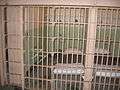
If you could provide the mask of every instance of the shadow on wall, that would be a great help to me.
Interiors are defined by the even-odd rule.
[[[9,86],[11,85],[7,85],[3,86],[0,86],[0,90],[22,90],[22,88],[17,86],[11,86],[13,85]]]

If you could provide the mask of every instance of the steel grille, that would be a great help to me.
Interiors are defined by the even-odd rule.
[[[0,35],[0,38],[3,43],[1,47],[3,55],[1,56],[5,59],[2,61],[4,64],[5,70],[3,71],[4,75],[4,80],[5,84],[21,86],[23,90],[120,90],[120,37],[119,39],[120,31],[120,8],[107,7],[75,6],[67,6],[47,5],[49,6],[41,5],[27,5],[23,6],[0,6],[0,10],[3,10],[4,13],[0,14],[2,22],[1,24],[3,28]],[[12,11],[15,13],[10,13]]]

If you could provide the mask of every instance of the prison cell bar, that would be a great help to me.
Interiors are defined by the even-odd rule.
[[[43,73],[43,68],[42,71]],[[105,34],[105,33],[104,32],[104,34]],[[29,38],[29,37],[28,36],[28,38]],[[43,39],[42,38],[42,40],[43,40]],[[58,41],[58,43],[59,43],[59,42]],[[115,43],[115,42],[114,41],[114,43]],[[87,60],[87,59],[86,58],[86,60]],[[113,61],[113,60],[112,59],[112,61]],[[34,72],[33,73],[34,75]],[[29,79],[30,79],[30,78],[29,77]],[[29,82],[29,84],[30,84],[30,83]],[[105,86],[105,83],[104,84]],[[34,88],[34,85],[33,86]]]

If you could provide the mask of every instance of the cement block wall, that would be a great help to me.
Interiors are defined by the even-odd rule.
[[[7,80],[5,72],[6,72],[6,62],[5,53],[5,49],[8,49],[9,57],[8,55],[9,59],[9,72],[10,84],[14,84],[12,83],[19,85],[17,84],[21,84],[21,63],[22,59],[21,61],[22,56],[21,56],[22,54],[20,50],[21,46],[22,48],[21,40],[22,30],[21,32],[21,28],[20,24],[21,26],[20,20],[21,20],[20,16],[21,14],[19,6],[18,8],[12,7],[7,8],[7,14],[8,12],[7,20],[8,18],[7,23],[8,21],[7,26],[8,35],[7,33],[8,40],[8,47],[5,48],[5,39],[4,39],[6,35],[4,33],[4,7],[0,7],[0,13],[1,11],[0,16],[0,78],[1,84],[7,83]]]
[[[11,4],[15,5],[22,4],[20,5],[25,4],[31,4],[33,5],[38,4],[36,5],[41,4],[47,5],[45,4],[59,5],[85,5],[100,6],[114,6],[119,7],[120,5],[120,0],[34,0],[36,1],[32,0],[7,0],[8,2],[6,3],[13,5]]]
[[[20,85],[21,83],[21,72],[22,68],[21,61],[23,60],[22,57],[23,59],[22,49],[23,45],[22,47],[22,21],[21,23],[22,19],[22,11],[21,7],[11,7],[13,6],[7,8],[7,23],[8,21],[7,25],[8,39],[8,50],[9,66],[9,77],[10,81],[9,79],[10,84]]]

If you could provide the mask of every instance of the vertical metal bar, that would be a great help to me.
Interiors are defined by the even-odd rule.
[[[39,23],[41,23],[40,20],[39,15],[40,17],[39,7],[37,7],[37,21],[36,19],[37,27],[37,35],[36,33],[37,37],[37,51],[36,49],[37,53],[37,56],[38,54],[37,59],[37,67],[36,65],[37,69],[37,86],[36,84],[37,90],[39,90],[39,50],[40,52],[39,47],[39,26],[40,28]]]
[[[72,25],[74,25],[72,26],[72,51],[74,51],[74,43],[76,42],[74,41],[75,39],[74,33],[75,33],[75,10],[76,8],[74,7],[73,10],[71,14],[73,14],[73,17],[72,17],[74,21],[72,21],[73,22]],[[72,90],[72,88],[75,88],[75,84],[74,83],[76,83],[75,80],[72,79],[73,76],[75,76],[74,74],[71,74],[71,77],[70,80],[72,80],[72,82],[71,82],[71,87],[70,90]],[[75,64],[73,63],[73,59],[74,59],[74,53],[72,53],[72,61],[71,61],[71,64]],[[72,16],[72,15],[71,16]],[[72,85],[73,84],[73,85]]]
[[[54,38],[57,38],[56,42],[57,41],[57,65],[58,63],[59,56],[58,55],[59,55],[59,51],[60,39],[59,35],[60,33],[60,7],[56,7],[55,14],[56,19],[55,22],[56,20],[55,26],[58,28],[54,30],[56,31],[53,32],[57,32],[57,36]],[[58,88],[61,90],[62,88],[62,73],[60,76],[60,87],[58,87],[59,85],[58,86],[59,82],[59,77],[57,73],[56,75],[56,79],[55,80],[57,81],[53,81],[56,83],[53,85],[57,87],[53,88],[56,90]]]
[[[54,50],[54,39],[52,39],[52,47],[51,60],[51,67],[52,65],[51,70],[51,90],[54,90],[54,81],[53,78],[54,80],[53,69],[53,63],[54,57],[53,59],[54,55],[54,52],[53,54]],[[54,15],[55,9],[55,7],[53,7],[52,12],[52,37],[54,37],[54,30],[55,22],[54,24],[55,19],[54,21],[55,13]]]
[[[120,46],[120,42],[119,41],[115,41],[118,42],[118,50],[117,55],[116,68],[115,72],[117,72],[119,69],[119,58],[120,50],[119,52]],[[115,27],[116,31],[118,31],[118,21],[119,13],[119,9],[116,9],[116,13],[114,12],[116,14]],[[117,78],[115,78],[114,81],[113,86],[113,90],[115,90],[115,87]],[[120,88],[118,85],[118,90]],[[120,84],[120,80],[119,78],[119,82]]]
[[[34,6],[30,8],[32,8],[31,15],[32,13],[31,17],[32,15],[32,22],[31,20],[32,26],[32,31],[30,32],[32,32],[31,36],[32,42],[32,48],[31,49],[32,53],[32,57],[34,57],[34,37],[35,39],[34,34],[34,22],[35,24],[34,17],[34,9],[35,7]],[[34,80],[35,82],[34,75],[34,60],[36,59],[32,58],[32,79],[31,77],[32,81],[32,89],[34,89]]]
[[[68,12],[69,10],[68,15],[69,15],[68,20],[68,27],[67,25],[68,29],[67,35],[68,33],[67,37],[68,39],[67,46],[67,50],[69,50],[69,46],[71,38],[70,40],[70,33],[69,35],[71,22],[71,17],[70,12],[71,14],[71,9],[72,8],[68,7]],[[69,53],[67,51],[67,65],[69,62]],[[67,84],[69,85],[66,87],[69,88],[72,86],[68,84],[69,83],[71,82],[69,80]],[[69,76],[66,74],[68,79],[69,79],[70,75]]]
[[[64,61],[64,54],[65,42],[65,23],[66,25],[65,18],[65,7],[62,8],[63,10],[61,17],[63,14],[63,17],[61,21],[62,21],[63,30],[62,31],[63,33],[61,37],[62,37],[62,45],[61,43],[62,47],[62,61]],[[66,82],[66,76],[65,74],[65,78],[64,85]],[[64,87],[66,90],[65,84]],[[63,63],[67,63],[65,62],[67,61],[63,62]]]
[[[66,20],[67,16],[65,15],[66,22],[68,25],[66,26],[68,31],[67,32],[68,36],[67,34],[67,50],[69,50],[69,44],[70,40],[69,37],[70,25],[70,7],[69,7],[65,9],[65,14],[66,14],[68,15],[68,22],[67,19]],[[67,81],[68,76],[66,72],[65,76],[66,74],[66,79],[65,88],[66,86],[65,90],[67,90],[68,86],[68,82],[70,81]],[[68,56],[68,51],[67,54],[66,61],[67,59],[66,63],[67,65],[69,60],[68,59],[69,54]],[[66,9],[68,9],[68,13],[67,10]]]
[[[78,19],[76,14],[77,12],[77,8],[75,8],[75,14],[74,18],[75,22],[74,28],[77,29],[76,27],[78,22],[75,21]],[[75,76],[74,82],[75,82],[74,86],[75,84],[74,89],[75,90],[77,87],[77,81],[76,83],[77,79],[77,73]],[[77,66],[78,62],[78,56],[79,54],[78,53],[76,54],[76,58],[74,59],[76,59],[75,63]],[[80,52],[79,51],[78,44],[77,42],[77,48],[76,46],[77,52]],[[78,40],[78,37],[75,37],[75,34],[74,37],[75,39],[73,40]],[[76,31],[74,34],[77,33]],[[77,18],[77,19],[76,20],[76,18]]]
[[[67,23],[66,18],[66,7],[64,7],[64,15],[63,19],[64,23],[63,22],[64,26],[64,35],[63,33],[64,39],[64,44],[66,39],[67,42],[67,46],[68,46],[68,39],[69,38],[65,37],[65,32]],[[67,74],[65,74],[66,78],[65,76],[65,90],[67,90]],[[67,63],[68,62],[67,57],[65,63]],[[65,50],[66,48],[67,47],[64,48]]]
[[[55,26],[57,29],[55,29],[55,31],[53,32],[54,33],[56,32],[56,30],[58,30],[59,26],[58,24],[59,24],[58,10],[59,11],[59,8],[57,6],[54,12],[55,14],[54,13],[55,21],[56,23],[55,23]],[[54,85],[54,90],[56,90],[57,88],[60,88],[60,87],[58,87],[58,85],[57,84],[60,84],[58,83],[59,82],[58,74],[56,74],[56,79],[53,81],[53,85]],[[57,49],[59,46],[58,45],[59,45],[59,40],[58,40],[59,39],[58,36],[54,37],[54,38],[57,38]],[[57,54],[57,61],[56,61],[58,63],[58,54]],[[57,35],[59,34],[57,33]],[[55,45],[55,44],[54,44]],[[58,50],[57,51],[58,51]],[[58,52],[57,52],[58,53]]]
[[[45,7],[43,5],[42,10],[42,58],[43,56],[44,44],[44,15],[45,11],[44,13],[45,8],[44,10]],[[43,71],[44,73],[43,68],[43,57],[42,59],[42,90],[43,90],[44,86],[43,87],[44,83],[44,79],[43,81],[44,75]]]
[[[24,75],[25,75],[24,72],[24,63],[23,59],[24,61],[23,56],[22,57],[23,54],[24,53],[23,46],[23,42],[24,36],[23,38],[24,26],[25,23],[24,22],[25,13],[24,15],[25,11],[24,12],[25,8],[23,6],[19,7],[21,8],[21,19],[22,17],[21,22],[21,30],[22,28],[21,32],[22,30],[21,36],[21,40],[22,44],[21,51],[22,55],[21,54],[22,61],[21,59],[21,75],[22,83],[21,81],[22,85],[22,90],[24,90],[25,86],[24,86],[25,84],[24,81],[25,83],[24,78],[25,80]]]
[[[59,21],[62,21],[60,15],[61,11],[61,7],[58,7],[58,13],[56,10],[57,14],[56,14],[58,18],[58,32],[57,39],[58,37],[57,44],[57,62],[58,64],[59,52],[59,45],[61,45],[60,42],[61,37],[60,36],[60,31],[61,27],[60,29],[61,25],[61,22]],[[63,80],[62,79],[63,74],[60,75],[60,90],[62,90],[63,87],[62,86],[63,82],[62,84]],[[58,77],[59,77],[57,73],[57,76],[58,82],[56,83],[57,85],[56,84],[56,89],[59,88],[58,86],[59,82],[59,78]],[[63,64],[63,60],[62,58],[61,64]]]
[[[50,15],[50,7],[48,5],[47,12],[47,44],[46,42],[47,46],[47,52],[46,50],[47,54],[46,65],[47,66],[46,73],[47,75],[48,73],[47,78],[48,79],[49,79],[48,76],[49,75],[48,72],[49,68],[48,70],[48,57],[49,59],[48,55],[48,51],[49,47],[48,46],[49,42],[48,39],[49,41],[48,37],[49,27],[49,21],[50,17],[49,19]],[[46,90],[48,90],[49,85],[48,84],[48,80],[46,83]]]
[[[86,55],[85,68],[84,83],[83,89],[86,90],[91,90],[91,87],[93,75],[92,76],[93,72],[94,58],[95,45],[96,33],[96,14],[97,16],[96,8],[95,7],[91,7],[89,11],[88,27],[87,38],[86,53]]]
[[[62,11],[63,17],[61,21],[62,21],[63,30],[62,31],[63,33],[61,37],[62,37],[62,45],[61,43],[62,47],[62,62],[64,59],[64,52],[63,54],[64,50],[65,43],[64,45],[65,39],[65,35],[64,37],[65,33],[64,34],[65,30],[65,23],[66,25],[65,20],[65,7],[62,8],[63,12]],[[66,81],[66,75],[65,78],[64,85]],[[67,88],[65,86],[65,84],[63,88]],[[63,63],[64,63],[64,62],[63,61]],[[61,16],[62,16],[62,15],[61,15]]]
[[[69,34],[71,33],[73,22],[72,20],[73,17],[72,17],[72,8],[70,8],[70,14],[69,15],[70,15],[70,18],[69,19],[70,19]],[[72,85],[72,82],[71,81],[72,79],[71,79],[72,78],[72,74],[70,74],[70,90],[71,90],[71,85]],[[72,58],[71,58],[70,64],[72,64],[73,61],[73,53],[70,54],[72,55]],[[69,40],[70,40],[70,42],[71,42],[71,39],[73,41],[73,36],[69,36]],[[72,46],[73,46],[73,43],[72,43]],[[71,48],[72,50],[74,49]],[[69,58],[69,55],[68,55]],[[71,44],[71,43],[70,43]],[[69,49],[68,49],[69,50]]]
[[[28,72],[28,84],[29,84],[28,88],[30,89],[31,86],[30,83],[31,85],[30,80],[30,66],[31,68],[30,63],[30,44],[29,46],[30,40],[30,30],[29,32],[30,28],[30,7],[28,6],[27,8],[27,12],[26,12],[28,15],[27,14],[28,20],[27,24],[28,23],[27,27],[28,25],[27,29],[28,31],[27,40],[28,38],[27,43],[28,51],[27,49],[28,54],[27,52],[28,59],[28,61],[27,65],[29,69]]]
[[[84,49],[84,36],[85,30],[83,30],[83,41],[82,39],[83,43],[81,47],[81,48],[78,48],[81,46],[79,46],[81,39],[80,35],[82,34],[80,34],[82,22],[81,21],[81,11],[82,11],[80,7],[79,9],[79,15],[77,16],[79,16],[78,20],[79,18],[78,27],[78,46],[77,44],[78,51],[80,49],[81,51],[80,56],[81,54],[81,63],[80,61],[81,65],[83,64],[83,60],[84,52],[83,53]],[[79,89],[80,90],[81,90],[81,86],[82,88],[81,84],[82,86],[82,82],[81,78],[82,80],[82,75],[80,75]],[[79,56],[78,55],[78,57],[79,57]]]
[[[82,34],[82,38],[80,38],[80,40],[82,39],[82,59],[81,59],[81,63],[84,64],[85,61],[84,61],[84,53],[85,53],[85,48],[86,46],[85,46],[85,42],[86,42],[85,40],[86,40],[86,37],[85,36],[86,36],[86,32],[88,31],[86,30],[86,26],[88,23],[87,22],[89,20],[87,19],[87,13],[88,13],[87,8],[84,8],[83,10],[85,11],[83,11],[83,14],[81,18],[83,18],[83,23],[81,22],[82,28],[83,28],[83,30],[81,34]],[[82,11],[82,9],[81,10]],[[87,21],[86,20],[87,19]],[[83,25],[82,25],[83,24]]]

